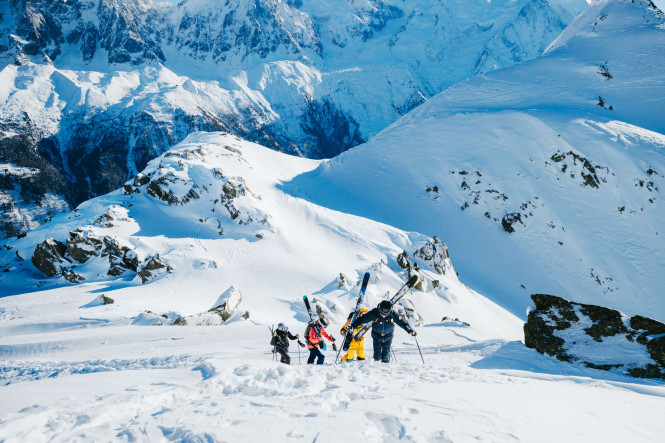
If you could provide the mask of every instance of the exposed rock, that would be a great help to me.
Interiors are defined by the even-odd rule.
[[[67,251],[67,246],[64,244],[52,238],[48,238],[42,243],[36,247],[31,259],[34,266],[48,277],[53,277],[61,274],[62,270],[61,264],[70,263],[70,261],[64,257]]]
[[[111,298],[105,295],[102,295],[102,300],[104,305],[110,304],[114,304],[114,300]]]
[[[665,324],[640,316],[630,318],[613,309],[592,305],[574,303],[559,297],[541,294],[535,294],[531,296],[536,306],[535,310],[530,311],[524,329],[526,346],[555,357],[560,360],[580,363],[592,368],[619,372],[637,377],[665,378]],[[622,354],[635,355],[635,362],[626,362]],[[647,353],[651,358],[641,357]],[[615,354],[622,357],[614,358]]]
[[[152,280],[165,273],[172,271],[172,267],[162,262],[158,254],[151,257],[146,258],[145,264],[141,266],[137,273],[141,279],[144,284],[151,280]]]
[[[63,277],[65,278],[65,280],[72,284],[77,284],[82,282],[85,281],[85,278],[79,274],[75,273],[72,268],[62,268],[61,272]]]
[[[446,270],[453,270],[452,265],[447,247],[437,236],[434,236],[431,242],[427,242],[413,254],[415,259],[416,258],[420,259],[422,263],[427,265],[434,269],[438,273],[442,275],[446,275]]]
[[[406,270],[411,268],[411,265],[409,260],[409,256],[407,252],[405,251],[404,251],[396,257],[397,264],[401,267],[401,268]]]
[[[342,273],[340,273],[338,277],[338,288],[342,289],[343,288],[348,288],[349,286],[349,281],[347,276]]]
[[[72,258],[79,263],[85,263],[92,257],[100,255],[103,243],[92,232],[83,230],[80,228],[76,231],[70,232],[70,237],[66,240],[67,244],[67,251]]]
[[[314,303],[315,310],[318,318],[323,320],[328,323],[326,324],[331,324],[331,313],[329,308],[323,303],[319,303],[319,300],[315,299],[311,299]]]

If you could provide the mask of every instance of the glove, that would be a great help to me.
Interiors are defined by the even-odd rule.
[[[298,344],[302,347],[305,347],[305,344],[298,340]]]
[[[417,334],[418,333],[414,330],[413,329],[410,333],[410,335],[411,335],[415,337]]]
[[[334,342],[333,341],[332,347],[334,351],[337,351],[337,348]]]

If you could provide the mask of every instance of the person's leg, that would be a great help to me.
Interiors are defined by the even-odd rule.
[[[385,363],[389,363],[390,361],[390,354],[392,339],[391,335],[388,339],[388,337],[384,337],[384,340],[382,344],[382,356],[381,360]]]
[[[323,353],[321,353],[319,349],[317,349],[318,357],[317,364],[322,365],[324,361],[325,357]]]
[[[281,363],[290,364],[290,357],[286,350],[279,350],[278,352],[280,353],[281,357]]]
[[[307,364],[313,364],[318,352],[318,348],[314,347],[316,348],[310,348],[310,354],[307,361]]]
[[[382,343],[380,339],[380,337],[373,337],[373,344],[374,348],[373,357],[375,361],[379,361],[381,360],[382,350],[381,352],[382,347]]]
[[[365,360],[364,341],[364,337],[358,342],[357,355],[357,359],[358,361]]]

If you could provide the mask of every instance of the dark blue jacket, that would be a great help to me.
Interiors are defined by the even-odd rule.
[[[396,324],[405,330],[406,332],[411,333],[413,330],[408,323],[403,320],[393,311],[386,317],[382,317],[379,313],[378,308],[375,308],[359,317],[352,323],[350,329],[353,330],[362,324],[372,322],[372,335],[382,337],[392,335],[394,332],[394,324]]]

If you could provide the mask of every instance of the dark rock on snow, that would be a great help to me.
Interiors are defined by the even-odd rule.
[[[576,303],[551,295],[535,294],[531,296],[537,308],[529,312],[527,322],[524,326],[525,340],[526,346],[563,361],[578,363],[597,369],[616,371],[637,377],[660,378],[665,379],[665,324],[639,315],[628,317],[613,309],[599,306]],[[634,357],[636,361],[626,361],[626,349],[635,349],[630,355],[638,356],[647,353],[650,358]],[[640,346],[647,352],[640,352]],[[597,351],[602,345],[602,352]]]

